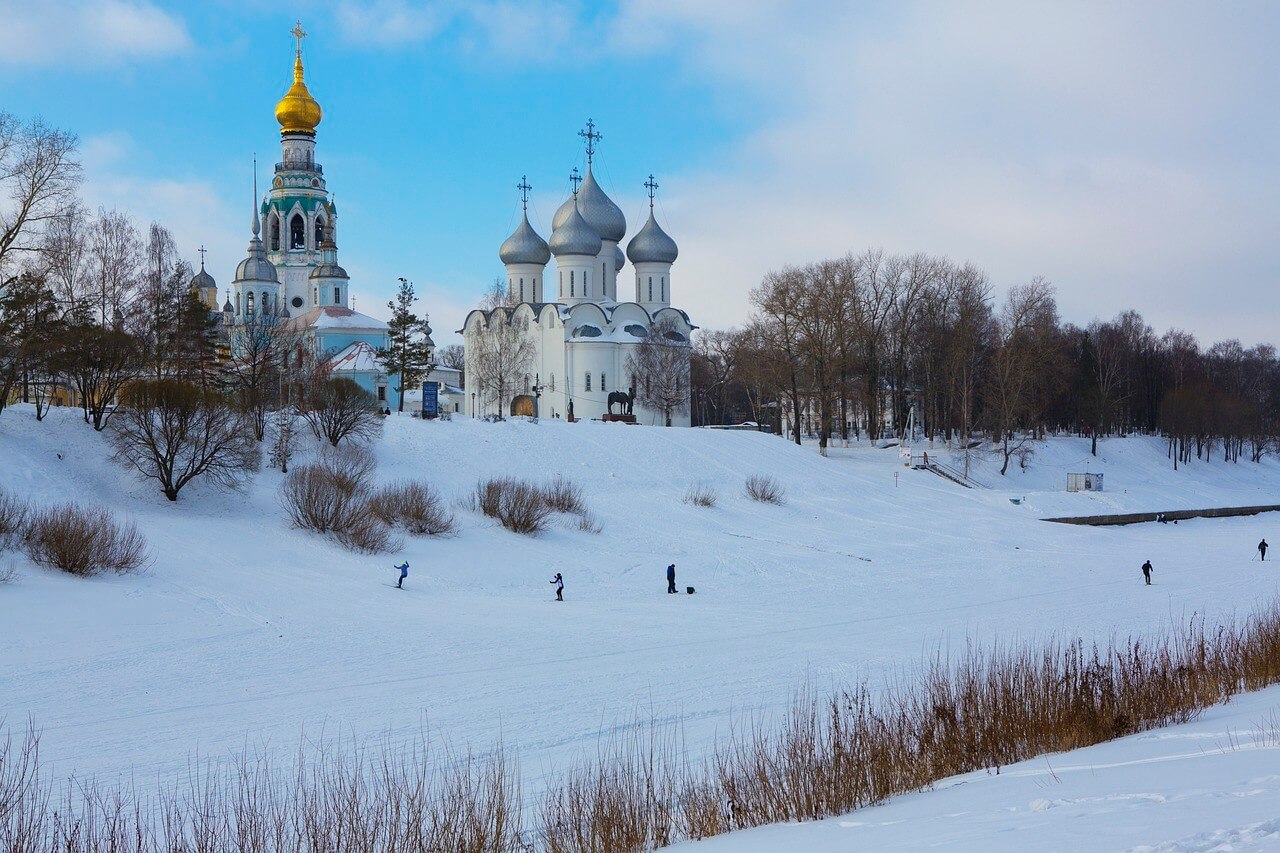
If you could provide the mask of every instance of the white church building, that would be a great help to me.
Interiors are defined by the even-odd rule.
[[[528,183],[522,179],[520,187],[523,211],[520,224],[498,250],[507,278],[507,305],[470,311],[462,330],[466,354],[466,413],[474,417],[530,415],[546,418],[597,419],[608,412],[610,392],[627,392],[643,380],[630,375],[630,356],[664,317],[668,342],[688,346],[694,328],[685,312],[672,306],[672,268],[679,254],[675,241],[657,224],[652,206],[657,184],[651,175],[645,185],[650,199],[648,219],[622,250],[628,227],[624,214],[599,185],[592,171],[594,144],[601,138],[590,121],[582,135],[587,140],[587,169],[579,187],[576,171],[572,179],[575,191],[554,214],[550,241],[544,240],[528,221]],[[483,372],[476,360],[480,338],[500,324],[514,324],[529,341],[529,359],[501,394],[478,380]],[[662,425],[662,413],[645,408],[637,401],[632,409],[638,423]],[[687,400],[681,410],[672,412],[671,426],[689,426],[691,412]],[[548,280],[546,267],[553,255],[556,263]],[[682,384],[687,395],[689,384],[686,366]],[[629,260],[632,275],[623,272]]]

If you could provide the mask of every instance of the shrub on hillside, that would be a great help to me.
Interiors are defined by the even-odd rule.
[[[478,482],[472,498],[473,508],[494,519],[507,529],[520,534],[532,535],[544,530],[553,510],[547,502],[541,489],[510,477],[484,479]]]
[[[24,534],[27,520],[30,513],[30,507],[27,501],[4,492],[0,492],[0,551],[19,545]]]
[[[295,527],[333,536],[342,545],[352,550],[370,553],[395,550],[396,546],[389,525],[371,507],[368,469],[354,468],[345,470],[327,460],[320,463],[298,466],[287,475],[281,487],[280,500]]]
[[[108,571],[125,574],[141,567],[147,562],[146,542],[134,522],[118,523],[109,511],[101,508],[88,508],[69,503],[31,512],[24,540],[25,551],[33,562],[80,576],[92,576]]]
[[[777,505],[784,503],[784,491],[780,483],[772,476],[756,474],[747,478],[744,485],[746,495],[753,500],[764,503],[769,503]]]
[[[373,513],[387,525],[401,528],[414,535],[443,535],[452,532],[455,520],[440,495],[430,484],[417,482],[401,482],[384,486],[373,493],[369,500],[369,506]]]
[[[551,482],[542,488],[543,501],[554,511],[574,515],[585,515],[587,511],[581,486],[561,475],[557,475]]]
[[[710,485],[698,483],[689,485],[682,502],[692,505],[709,508],[715,506],[718,498],[717,492]]]

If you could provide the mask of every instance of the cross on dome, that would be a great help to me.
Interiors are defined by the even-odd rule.
[[[576,197],[579,186],[583,180],[576,166],[574,167],[569,178],[573,188],[573,193]]]
[[[289,32],[297,39],[297,51],[300,55],[301,49],[302,41],[308,34],[303,29],[300,21],[297,21],[294,29]]]
[[[592,119],[588,118],[585,130],[579,131],[578,135],[586,140],[586,150],[589,166],[592,162],[595,149],[595,143],[602,140],[602,135],[595,131],[595,125]]]
[[[644,185],[648,192],[649,201],[651,212],[653,208],[656,190],[659,186],[653,174],[651,173]]]
[[[528,184],[526,175],[522,175],[521,182],[515,187],[521,192],[522,209],[527,210],[528,193],[533,188]]]
[[[205,246],[201,245],[198,250],[201,257],[201,269],[204,270],[205,266],[205,259],[206,251]]]

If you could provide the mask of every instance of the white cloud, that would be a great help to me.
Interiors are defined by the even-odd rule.
[[[1274,292],[1280,210],[1270,188],[1280,176],[1270,149],[1255,138],[1275,138],[1277,122],[1264,112],[1277,67],[1268,42],[1277,30],[1274,12],[1185,6],[1046,4],[785,4],[638,0],[623,7],[611,35],[621,52],[664,51],[719,90],[716,96],[758,104],[765,117],[756,129],[728,148],[714,168],[665,176],[663,202],[682,253],[673,280],[676,297],[705,326],[738,322],[747,314],[746,293],[768,269],[881,245],[892,251],[927,251],[975,261],[1005,285],[1042,273],[1057,282],[1064,315],[1077,323],[1135,306],[1158,326],[1177,324],[1211,336],[1271,337],[1280,318]],[[683,116],[666,117],[676,134]]]
[[[181,19],[144,0],[0,0],[0,64],[12,66],[41,66],[60,65],[87,66],[108,65],[161,58],[181,54],[192,48],[192,40],[185,24]]]
[[[393,46],[407,44],[431,38],[445,28],[457,13],[460,3],[443,0],[436,2],[408,2],[404,0],[374,0],[370,2],[357,2],[345,0],[337,7],[337,19],[345,37],[353,43],[377,46]]]

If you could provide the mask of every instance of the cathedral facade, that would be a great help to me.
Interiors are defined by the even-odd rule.
[[[337,260],[337,208],[326,184],[323,168],[315,159],[316,133],[323,111],[305,84],[301,45],[304,34],[299,25],[293,32],[298,41],[291,86],[274,110],[280,128],[281,160],[275,164],[269,192],[259,200],[255,183],[251,235],[246,256],[238,265],[221,310],[220,322],[234,359],[239,338],[252,328],[279,327],[296,333],[313,355],[327,362],[332,376],[352,378],[388,409],[398,405],[395,377],[385,375],[376,359],[376,350],[389,346],[388,324],[350,309],[349,276]],[[190,286],[216,311],[217,285],[202,264]]]
[[[643,405],[645,377],[635,375],[632,354],[658,333],[666,345],[689,348],[693,326],[685,312],[672,306],[672,268],[678,257],[677,243],[655,221],[653,202],[656,181],[646,182],[650,200],[648,219],[622,250],[628,227],[624,214],[597,183],[592,167],[595,141],[600,138],[590,121],[583,135],[587,142],[587,168],[579,186],[575,171],[573,194],[555,211],[549,242],[532,227],[527,214],[527,182],[520,182],[523,212],[519,225],[498,250],[508,278],[505,305],[470,311],[462,330],[466,355],[466,407],[471,416],[533,415],[550,418],[597,419],[609,412],[609,394],[635,394],[634,414],[638,423],[663,424],[666,414]],[[688,358],[675,382],[683,387],[685,402],[671,411],[670,425],[690,425]],[[503,346],[514,353],[504,360],[500,350]],[[554,256],[555,266],[548,276],[547,265]],[[495,347],[493,340],[507,339]]]

